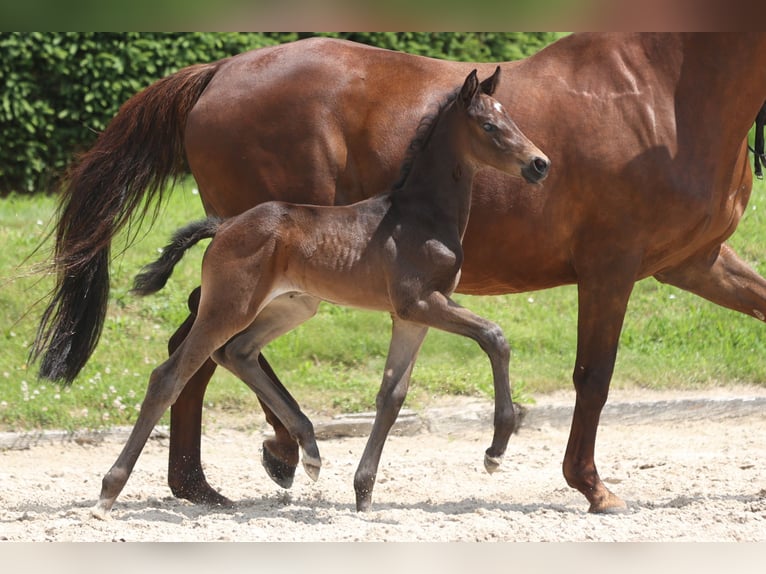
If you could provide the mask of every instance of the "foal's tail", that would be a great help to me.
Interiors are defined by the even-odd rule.
[[[156,82],[124,103],[116,115],[91,148],[68,175],[66,187],[62,190],[55,233],[55,251],[52,265],[57,279],[52,299],[43,314],[30,353],[31,361],[41,356],[40,377],[71,383],[89,359],[99,340],[106,314],[109,291],[110,244],[116,233],[130,222],[137,228],[154,204],[154,215],[168,183],[186,172],[184,144],[184,134],[187,116],[220,66],[220,61],[187,67]]]
[[[143,296],[157,292],[164,287],[171,275],[176,265],[182,258],[187,250],[203,239],[214,237],[221,223],[221,219],[213,217],[194,222],[176,231],[173,236],[170,243],[163,249],[163,253],[157,260],[143,268],[141,273],[135,277],[132,293]]]

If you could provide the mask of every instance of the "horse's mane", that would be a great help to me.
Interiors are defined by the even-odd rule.
[[[403,161],[400,168],[399,178],[393,186],[393,190],[398,190],[403,187],[411,171],[415,160],[419,154],[427,145],[430,140],[439,119],[444,111],[451,103],[455,101],[460,90],[458,89],[448,95],[445,99],[439,106],[436,112],[427,114],[421,119],[415,132],[415,135],[409,144]]]

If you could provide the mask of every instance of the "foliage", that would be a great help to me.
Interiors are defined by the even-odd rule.
[[[247,50],[312,35],[292,33],[110,33],[46,32],[16,33],[0,32],[0,129],[5,144],[0,151],[0,193],[46,191],[55,189],[57,181],[76,152],[87,149],[124,101],[150,83],[183,67],[196,63],[218,60]],[[330,35],[415,53],[446,58],[484,60],[513,59],[533,52],[554,39],[553,34],[499,33],[335,33]]]

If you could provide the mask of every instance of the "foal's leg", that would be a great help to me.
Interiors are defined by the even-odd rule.
[[[215,362],[210,358],[191,378],[171,408],[168,480],[172,492],[177,497],[204,504],[231,505],[231,501],[217,492],[208,484],[202,468],[200,455],[202,412],[203,401],[207,386],[216,368]],[[262,463],[268,475],[279,485],[287,489],[291,486],[298,461],[298,446],[282,423],[259,398],[268,423],[274,428],[275,437],[264,441]],[[169,344],[169,354],[173,353],[186,337],[195,319],[199,303],[200,290],[198,286],[189,297],[188,305],[191,314],[171,338]],[[285,389],[264,357],[260,354],[257,359],[262,368],[272,379],[275,385]]]
[[[103,479],[99,501],[92,510],[92,514],[99,518],[106,518],[115,500],[125,485],[152,430],[168,407],[176,400],[186,382],[203,364],[214,349],[224,343],[231,334],[208,329],[198,321],[193,327],[187,338],[171,357],[152,372],[146,394],[139,413],[138,418],[124,447],[114,464]]]
[[[213,489],[208,483],[201,465],[201,440],[202,406],[206,388],[215,370],[216,364],[208,358],[203,365],[190,379],[171,408],[168,471],[168,483],[174,496],[198,503],[214,505],[228,506],[233,503]],[[192,313],[183,323],[169,341],[169,356],[173,354],[189,333],[196,315]],[[195,291],[198,297],[199,289]]]
[[[489,357],[492,370],[495,399],[494,424],[494,436],[490,447],[486,450],[484,463],[487,471],[491,473],[498,468],[510,437],[516,426],[516,417],[512,402],[509,375],[510,348],[499,326],[462,307],[441,292],[434,292],[417,303],[406,307],[406,319],[415,322],[449,332],[465,336],[475,340]]]
[[[297,402],[281,384],[276,383],[255,359],[265,345],[314,316],[320,301],[310,296],[293,293],[278,297],[260,312],[253,323],[244,331],[231,339],[228,343],[214,354],[215,361],[238,376],[255,392],[259,399],[278,419],[290,433],[291,439],[303,448],[303,466],[309,476],[314,480],[318,478],[321,462],[312,423],[301,410]]]
[[[356,506],[358,511],[368,511],[371,505],[372,492],[383,447],[388,434],[396,419],[408,391],[410,376],[418,353],[428,329],[427,327],[394,318],[390,345],[382,382],[376,401],[376,415],[371,432],[354,478],[354,487],[356,495]]]

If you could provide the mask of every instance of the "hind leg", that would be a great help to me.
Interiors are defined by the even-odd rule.
[[[168,471],[168,483],[174,496],[200,504],[229,506],[233,503],[213,489],[208,483],[201,465],[201,432],[203,399],[208,384],[215,371],[216,365],[212,360],[208,359],[186,384],[171,408]],[[198,305],[200,288],[196,288],[189,298],[189,307],[192,312],[170,339],[168,346],[170,357],[178,349],[187,336],[194,322]]]
[[[709,255],[695,258],[655,276],[659,281],[673,285],[698,295],[716,304],[756,318],[761,321],[766,321],[766,280],[739,258],[729,246],[723,244]]]
[[[266,306],[248,328],[240,333],[214,354],[216,362],[231,371],[248,385],[289,434],[293,443],[297,443],[303,451],[303,466],[309,476],[316,481],[321,463],[312,425],[290,393],[280,384],[276,384],[262,364],[254,359],[260,356],[261,349],[268,343],[314,316],[320,301],[307,295],[292,293],[278,297]],[[270,475],[274,461],[269,459],[271,452],[266,447],[274,444],[267,440],[264,446],[263,463]],[[274,481],[280,482],[273,476]]]
[[[103,478],[101,493],[98,502],[91,513],[98,518],[105,518],[109,513],[117,497],[126,483],[152,430],[168,407],[174,403],[186,383],[208,358],[213,351],[227,340],[231,333],[209,329],[198,321],[193,326],[187,338],[170,358],[152,372],[147,390],[137,420],[125,445],[113,466]]]
[[[209,382],[216,368],[214,360],[208,360],[191,378],[171,408],[168,472],[168,482],[174,496],[197,503],[228,506],[232,504],[230,500],[217,492],[207,482],[201,463],[201,433],[203,400]],[[260,399],[267,421],[274,429],[275,437],[263,442],[263,464],[268,474],[276,483],[285,488],[291,486],[299,457],[298,446],[282,423]],[[190,330],[198,309],[200,292],[199,286],[189,296],[188,304],[191,314],[171,338],[169,344],[169,354],[173,353],[180,345]],[[284,388],[263,355],[259,355],[258,360],[262,368],[272,379],[275,385]]]
[[[286,427],[264,401],[258,398],[260,404],[264,412],[267,422],[274,430],[276,436],[264,440],[262,444],[262,464],[268,475],[276,484],[283,488],[290,488],[293,483],[295,473],[299,460],[299,446]],[[300,410],[299,405],[281,382],[261,352],[257,359],[260,367],[269,378],[271,382],[284,396],[286,401],[292,404],[295,410]]]

